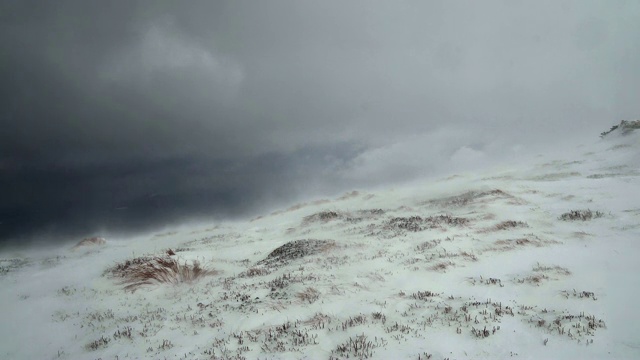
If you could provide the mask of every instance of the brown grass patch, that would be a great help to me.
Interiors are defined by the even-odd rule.
[[[310,304],[315,302],[316,301],[320,298],[320,292],[316,289],[312,287],[308,287],[303,291],[296,294],[296,297],[302,301]]]
[[[140,257],[120,263],[108,269],[105,273],[110,276],[115,278],[119,278],[121,284],[125,285],[124,289],[134,291],[143,286],[148,285],[173,284],[190,283],[202,277],[218,274],[218,271],[204,269],[199,262],[194,260],[190,265],[186,261],[182,264],[176,259],[171,258],[167,256],[156,256],[152,257]]]

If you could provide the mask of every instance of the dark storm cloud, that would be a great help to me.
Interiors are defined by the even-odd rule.
[[[640,27],[636,18],[640,8],[637,2],[538,1],[534,2],[491,1],[435,1],[377,2],[305,1],[125,2],[71,1],[49,2],[4,1],[0,6],[0,67],[4,78],[0,85],[0,163],[1,181],[0,237],[6,238],[41,230],[84,233],[96,229],[137,229],[210,214],[239,215],[314,192],[346,190],[348,186],[372,184],[438,171],[557,141],[571,133],[595,134],[621,119],[637,118],[637,95],[640,85]]]

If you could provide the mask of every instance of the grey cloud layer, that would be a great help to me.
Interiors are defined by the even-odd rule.
[[[2,51],[0,61],[4,80],[0,85],[0,171],[4,172],[0,194],[6,200],[0,209],[0,237],[9,237],[48,227],[87,231],[104,225],[109,228],[139,228],[163,222],[215,213],[241,214],[298,196],[311,188],[320,192],[385,181],[447,169],[449,162],[462,163],[495,156],[509,149],[551,143],[570,134],[594,134],[617,120],[638,117],[636,96],[640,86],[640,25],[636,19],[640,6],[636,1],[601,2],[597,1],[475,2],[468,1],[344,2],[339,1],[117,2],[63,1],[59,2],[3,2],[0,9]]]

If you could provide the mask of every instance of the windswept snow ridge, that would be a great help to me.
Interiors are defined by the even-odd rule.
[[[538,163],[480,174],[467,174],[375,193],[351,192],[341,198],[306,203],[243,223],[223,223],[199,229],[179,229],[149,237],[103,241],[97,246],[66,249],[54,254],[0,254],[0,301],[4,315],[0,331],[0,358],[8,359],[479,359],[640,358],[640,313],[636,305],[640,290],[640,191],[640,134],[624,130],[627,136],[606,136],[595,144]]]

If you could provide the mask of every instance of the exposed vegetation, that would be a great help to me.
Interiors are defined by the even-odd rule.
[[[508,220],[499,223],[495,225],[495,229],[500,231],[515,228],[525,228],[529,227],[527,223],[526,222],[518,221]]]
[[[461,207],[469,205],[482,200],[489,197],[498,197],[507,198],[512,196],[508,194],[499,189],[494,189],[494,190],[479,192],[481,191],[469,191],[459,195],[428,201],[427,204],[438,205],[444,207]]]
[[[258,264],[274,265],[278,264],[283,265],[297,259],[323,252],[335,246],[335,242],[331,240],[319,240],[308,239],[304,240],[298,240],[286,243],[272,251],[265,259],[260,261]]]
[[[559,219],[565,221],[574,221],[578,220],[585,221],[590,220],[596,218],[604,217],[604,213],[597,211],[594,212],[588,209],[586,210],[572,210],[561,215],[560,215]]]
[[[202,267],[199,262],[194,260],[189,265],[186,261],[182,264],[176,259],[166,256],[156,256],[152,257],[138,257],[118,264],[106,270],[106,274],[115,278],[121,279],[121,284],[125,285],[125,290],[129,290],[134,291],[141,287],[146,285],[165,284],[173,284],[188,283],[194,281],[199,278],[210,275],[215,275],[217,272],[213,270],[207,270]]]

